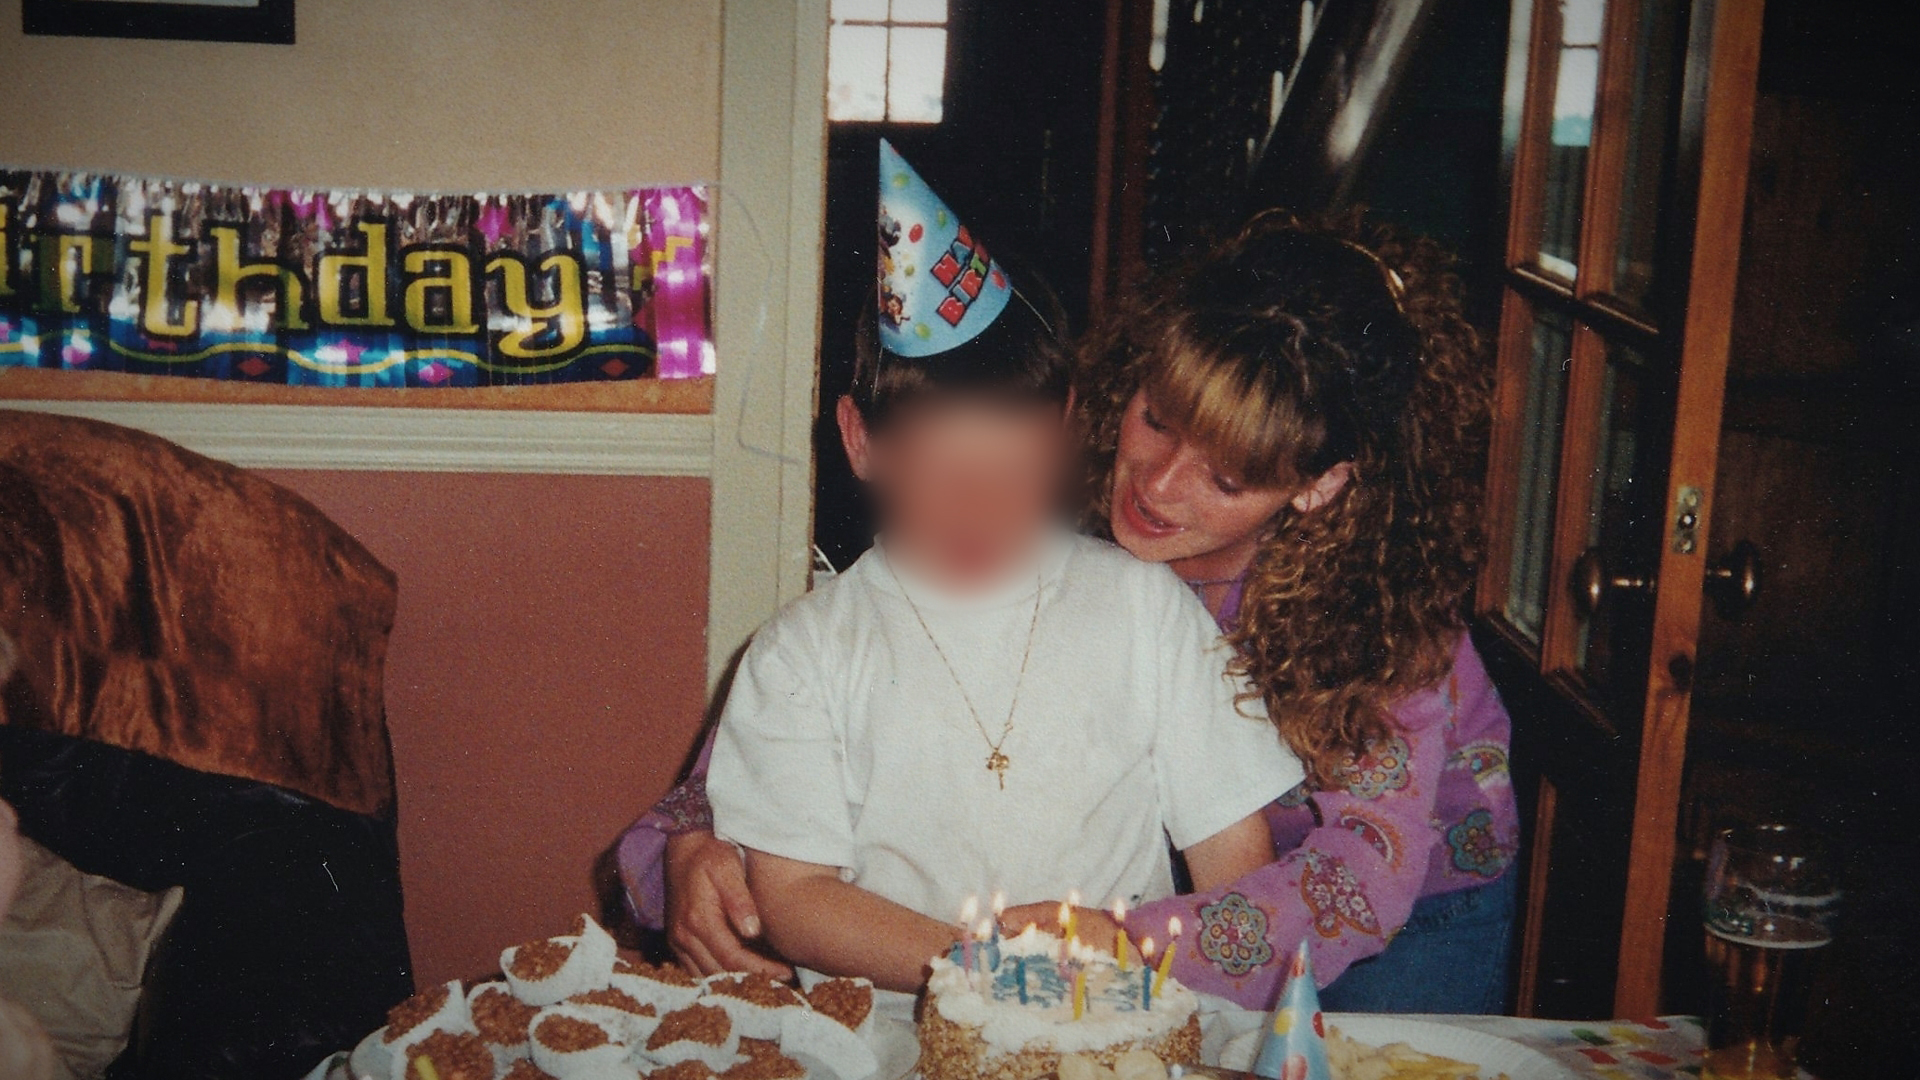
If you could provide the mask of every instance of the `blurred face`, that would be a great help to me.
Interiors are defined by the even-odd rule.
[[[1246,568],[1279,512],[1296,499],[1296,491],[1272,486],[1250,486],[1214,465],[1199,446],[1155,417],[1150,399],[1144,391],[1135,393],[1123,416],[1111,488],[1111,526],[1117,543],[1142,560],[1171,563],[1176,572],[1191,580],[1233,578]]]
[[[1061,487],[1073,449],[1064,411],[1056,407],[964,399],[913,404],[877,432],[869,432],[850,399],[842,399],[837,414],[853,471],[874,490],[888,549],[919,573],[947,587],[961,590],[995,583],[1027,559],[1057,514]]]

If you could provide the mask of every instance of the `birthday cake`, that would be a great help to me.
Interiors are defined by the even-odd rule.
[[[1141,1059],[1140,1050],[1150,1053],[1165,1065],[1198,1063],[1201,1046],[1197,996],[1170,976],[1161,978],[1134,957],[1123,972],[1115,956],[1030,928],[1018,936],[933,961],[919,1030],[922,1080],[1029,1080],[1060,1075],[1063,1057],[1082,1057],[1107,1068]]]

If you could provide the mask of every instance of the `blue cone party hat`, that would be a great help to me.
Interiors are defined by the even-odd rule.
[[[1313,974],[1308,941],[1303,940],[1291,963],[1288,981],[1271,1018],[1252,1071],[1257,1076],[1273,1080],[1331,1080],[1325,1037],[1325,1027]]]
[[[883,349],[903,357],[922,357],[944,352],[974,339],[1000,316],[1014,293],[1006,274],[969,230],[884,138],[879,148],[879,337]]]

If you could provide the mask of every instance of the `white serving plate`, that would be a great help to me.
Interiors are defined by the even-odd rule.
[[[387,1080],[391,1071],[391,1052],[382,1040],[387,1030],[384,1026],[367,1035],[348,1056],[346,1067],[348,1080]]]
[[[917,1030],[911,1022],[876,1015],[868,1040],[880,1065],[870,1080],[903,1080],[914,1073],[919,1062],[920,1052]],[[825,1074],[830,1080],[832,1074]]]

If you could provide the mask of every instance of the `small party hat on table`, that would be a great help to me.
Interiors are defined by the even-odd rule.
[[[923,357],[951,350],[975,338],[998,318],[1015,293],[1006,275],[987,250],[909,164],[883,138],[879,152],[879,266],[878,321],[880,344],[889,352],[901,357]]]
[[[1308,942],[1303,939],[1291,963],[1287,982],[1275,1009],[1252,1070],[1255,1075],[1270,1080],[1331,1080],[1325,1037],[1325,1027],[1313,974]]]

